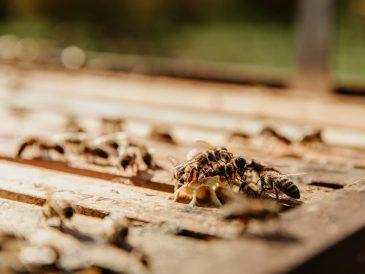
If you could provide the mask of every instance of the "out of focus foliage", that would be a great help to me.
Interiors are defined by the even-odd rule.
[[[77,45],[85,49],[135,54],[142,54],[223,62],[233,62],[283,70],[284,74],[292,70],[295,51],[295,30],[296,0],[106,0],[78,0],[74,1],[56,0],[0,0],[0,35],[13,34],[20,38],[29,37],[43,38],[53,42],[55,46],[62,47],[72,44]],[[336,75],[355,75],[362,80],[365,69],[365,0],[336,0],[337,6],[334,36],[333,40],[335,52],[333,67]]]

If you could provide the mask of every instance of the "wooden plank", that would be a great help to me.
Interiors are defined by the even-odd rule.
[[[303,262],[320,253],[365,225],[364,213],[362,209],[365,205],[365,185],[363,181],[354,184],[329,196],[325,199],[301,207],[283,214],[279,223],[275,225],[267,223],[258,226],[244,237],[228,241],[216,240],[205,242],[174,237],[166,233],[158,227],[154,228],[149,226],[131,229],[131,242],[143,248],[151,259],[152,273],[171,273],[171,269],[176,273],[189,273],[193,271],[205,274],[214,271],[223,272],[229,269],[230,273],[242,273],[243,268],[248,273],[284,273],[297,267]],[[33,206],[0,199],[0,219],[8,222],[0,222],[0,230],[15,231],[21,235],[28,236],[34,233],[34,229],[38,224],[39,209]],[[99,252],[106,252],[105,248],[95,252],[90,252],[90,246],[77,242],[69,237],[53,231],[47,232],[53,243],[59,247],[72,262],[73,251],[76,247],[79,253],[87,248],[88,252],[82,252],[83,256],[77,256],[78,260],[98,256]],[[75,222],[76,228],[83,233],[98,234],[102,230],[100,221],[76,215]],[[102,256],[102,260],[106,260],[106,256]],[[109,257],[110,261],[115,257]]]
[[[0,81],[3,87],[0,96],[3,102],[12,102],[13,104],[26,105],[31,108],[41,108],[45,110],[73,111],[80,114],[91,115],[99,114],[149,119],[156,122],[177,123],[216,128],[234,128],[241,127],[243,119],[247,120],[246,124],[263,118],[273,122],[282,121],[294,124],[314,125],[328,129],[335,128],[345,128],[365,131],[360,117],[364,116],[361,99],[354,100],[348,97],[317,97],[314,104],[313,99],[289,94],[285,92],[271,93],[264,89],[229,85],[217,85],[188,81],[167,80],[167,79],[118,75],[117,77],[86,73],[72,74],[48,71],[34,71],[24,71],[21,79],[15,79],[23,84],[17,91],[17,97],[9,88],[8,77],[12,72],[4,73]],[[100,93],[99,90],[108,90],[108,93]],[[337,113],[343,113],[340,118]],[[61,83],[55,86],[55,82]],[[202,119],[196,119],[202,115]]]
[[[51,171],[0,161],[0,196],[7,198],[13,197],[13,192],[43,200],[46,198],[48,193],[57,192],[64,192],[79,208],[79,212],[94,215],[104,215],[113,212],[121,213],[130,218],[152,223],[171,222],[182,228],[199,233],[224,237],[229,237],[233,235],[237,232],[237,227],[219,220],[220,214],[214,209],[197,208],[191,209],[182,204],[175,203],[169,199],[172,195],[165,193],[143,188],[138,188],[96,179],[88,178]]]

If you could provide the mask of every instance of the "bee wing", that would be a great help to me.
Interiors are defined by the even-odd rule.
[[[283,174],[283,176],[292,177],[296,176],[300,176],[308,174],[309,173],[303,172],[302,173],[298,173],[288,174]]]
[[[186,160],[189,161],[193,159],[195,155],[196,156],[198,154],[198,150],[195,148],[192,149],[188,152],[186,156]]]
[[[155,148],[151,147],[150,146],[147,150],[147,152],[151,154],[155,154],[156,150]]]
[[[168,156],[167,158],[168,160],[174,167],[178,165],[178,163],[177,159],[171,156]]]
[[[195,143],[198,147],[205,149],[211,149],[215,147],[213,146],[207,142],[202,140],[196,140]]]

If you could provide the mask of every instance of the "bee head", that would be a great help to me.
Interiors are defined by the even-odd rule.
[[[238,170],[242,170],[246,167],[247,163],[247,161],[242,157],[237,157],[236,159],[235,157],[234,164],[237,168]]]
[[[63,147],[59,145],[55,145],[54,149],[59,153],[62,154],[66,153],[65,152]]]
[[[225,166],[224,165],[220,165],[217,170],[218,175],[222,176],[225,175],[226,171]]]
[[[152,156],[151,154],[147,152],[148,153],[144,153],[142,157],[144,163],[149,167],[152,165]]]
[[[63,209],[63,213],[65,217],[66,218],[68,219],[72,217],[74,213],[74,209],[70,206],[68,206]]]
[[[208,159],[205,157],[204,157],[200,160],[199,165],[201,167],[203,167],[207,165],[208,163]]]
[[[119,148],[119,144],[118,143],[114,141],[110,141],[109,144],[110,147],[116,150]]]
[[[234,167],[230,164],[226,166],[226,172],[229,176],[230,175],[233,173],[234,169]]]
[[[207,153],[207,157],[209,161],[213,161],[211,162],[217,161],[217,157],[212,151],[208,151]]]

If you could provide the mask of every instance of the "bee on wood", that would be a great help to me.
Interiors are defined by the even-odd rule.
[[[48,224],[52,224],[54,220],[56,222],[56,226],[60,229],[62,229],[64,225],[64,222],[69,220],[73,217],[74,213],[74,209],[72,205],[67,201],[63,199],[58,199],[51,197],[50,197],[43,206],[42,211],[42,216],[46,222]]]
[[[305,135],[300,141],[301,144],[306,145],[319,146],[322,144],[324,144],[323,135],[321,130],[317,130],[313,132]]]
[[[131,251],[129,246],[127,243],[127,238],[129,231],[129,222],[124,218],[118,218],[114,216],[108,216],[103,219],[104,230],[104,234],[106,241],[121,248],[128,250],[126,251]]]
[[[85,130],[79,123],[76,116],[71,114],[66,117],[66,122],[64,128],[65,128],[65,132],[72,133],[82,133],[86,132]]]
[[[117,138],[116,139],[114,135],[105,135],[98,137],[91,141],[92,146],[100,148],[106,151],[111,155],[117,156],[118,154],[118,150],[120,146],[118,141]]]
[[[264,192],[269,191],[274,191],[278,200],[279,191],[283,193],[292,198],[299,199],[300,197],[300,192],[297,186],[289,179],[287,175],[282,174],[275,169],[267,166],[255,161],[248,164],[242,180],[240,183],[239,191],[244,193],[250,197],[260,197]]]
[[[124,120],[120,118],[116,118],[102,117],[100,121],[101,125],[101,133],[102,135],[116,133],[116,132],[120,132],[123,130],[123,126]]]
[[[25,139],[19,146],[16,155],[18,157],[23,157],[24,153],[29,149],[33,150],[32,151],[32,158],[40,157],[43,158],[48,159],[52,159],[52,154],[56,154],[59,157],[64,158],[65,154],[65,150],[63,146],[54,142],[38,137],[32,137]]]
[[[137,156],[136,152],[134,148],[129,147],[125,149],[124,149],[122,153],[120,154],[119,159],[120,167],[125,171],[128,169],[126,168],[130,168],[133,174],[137,174],[138,172]]]
[[[222,177],[231,184],[235,183],[235,181],[240,180],[243,178],[245,170],[247,165],[247,160],[242,157],[236,157],[229,163],[218,163],[213,166],[213,168],[211,168],[201,174],[199,178],[201,179],[207,177],[211,177],[218,176]]]
[[[54,273],[58,270],[57,265],[60,256],[58,250],[48,245],[36,245],[32,244],[24,238],[16,236],[12,234],[0,234],[0,273]]]
[[[283,144],[289,145],[293,142],[283,135],[279,133],[274,129],[271,127],[267,126],[262,129],[260,133],[261,136],[270,137],[279,141],[280,142],[285,143]]]
[[[152,128],[149,135],[150,139],[155,140],[160,142],[164,142],[170,144],[176,144],[176,143],[172,135],[171,136],[171,131],[169,127],[166,125],[156,125],[152,127]]]
[[[89,146],[91,145],[85,145],[83,149],[83,154],[86,158],[86,161],[93,164],[102,165],[108,165],[110,164],[109,159],[109,153],[105,150],[99,147]]]
[[[147,169],[152,169],[157,167],[159,166],[155,163],[152,152],[152,149],[147,148],[147,146],[134,143],[130,143],[129,147],[134,148],[141,163],[142,162],[144,164]]]
[[[263,171],[260,175],[260,179],[259,183],[261,187],[261,193],[260,195],[264,192],[268,190],[274,190],[277,200],[279,196],[278,191],[278,190],[290,197],[296,199],[300,199],[300,192],[298,188],[287,176],[283,175],[278,171],[270,168]]]
[[[84,148],[87,143],[87,135],[84,133],[76,133],[68,132],[66,133],[58,134],[53,136],[52,139],[54,142],[62,145],[67,153],[67,154],[71,153],[72,154],[78,154],[83,153]]]

